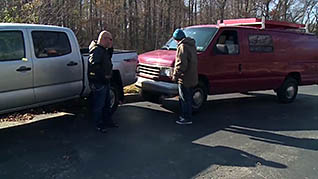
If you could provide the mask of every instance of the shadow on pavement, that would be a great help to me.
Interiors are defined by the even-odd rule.
[[[300,94],[294,103],[286,104],[282,104],[275,102],[275,96],[266,94],[250,94],[254,97],[243,97],[235,99],[229,99],[211,100],[203,107],[202,111],[194,116],[196,123],[200,123],[206,126],[213,126],[213,124],[220,126],[220,123],[226,123],[225,128],[220,130],[222,130],[233,133],[246,135],[251,137],[250,139],[268,143],[294,147],[299,148],[317,151],[318,149],[318,140],[311,138],[301,138],[293,137],[266,131],[261,131],[259,130],[282,131],[318,131],[317,121],[318,123],[318,96]],[[168,100],[163,107],[176,113],[178,113],[178,101]],[[214,121],[212,125],[210,121]]]
[[[209,133],[210,134],[221,128],[228,127],[224,122],[213,128],[199,124],[182,127],[174,124],[175,114],[139,107],[126,105],[119,108],[113,119],[118,120],[120,129],[113,129],[107,134],[97,133],[93,128],[93,123],[88,119],[79,118],[72,116],[66,116],[38,122],[23,126],[5,129],[0,131],[0,178],[107,178],[166,178],[192,178],[207,168],[218,165],[227,166],[254,167],[261,165],[276,168],[287,168],[287,166],[274,161],[269,161],[241,150],[224,146],[209,147],[192,143],[193,141]]]
[[[287,131],[308,130],[317,130],[317,119],[318,113],[316,96],[300,95],[296,102],[292,104],[277,104],[270,94],[256,97],[246,97],[235,99],[210,100],[200,113],[196,114],[194,124],[190,126],[179,126],[174,123],[178,115],[173,113],[178,111],[178,102],[174,100],[165,100],[162,107],[167,111],[160,110],[157,106],[151,107],[142,104],[132,105],[128,103],[120,107],[113,117],[119,124],[120,128],[111,130],[106,134],[97,133],[94,129],[93,124],[88,115],[85,119],[79,115],[75,116],[66,116],[22,126],[0,130],[0,178],[89,178],[108,178],[125,179],[129,178],[174,179],[195,177],[207,168],[220,166],[257,167],[261,165],[269,167],[283,169],[288,167],[276,161],[270,161],[242,150],[226,146],[210,146],[198,145],[193,141],[221,130],[251,136],[251,139],[269,143],[313,150],[317,150],[317,139],[305,139],[287,136],[257,130]],[[303,99],[310,98],[310,103]]]
[[[259,131],[248,129],[244,129],[236,127],[229,127],[222,130],[226,131],[249,136],[250,136],[250,139],[268,143],[275,144],[300,148],[312,150],[318,150],[318,143],[317,139],[305,138],[299,138],[277,134],[269,132],[263,131]]]

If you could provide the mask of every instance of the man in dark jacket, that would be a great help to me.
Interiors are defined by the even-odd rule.
[[[99,131],[104,133],[107,132],[106,126],[111,127],[119,127],[111,120],[110,101],[110,81],[112,73],[112,69],[113,65],[111,60],[113,52],[112,35],[106,31],[102,31],[99,35],[97,42],[96,41],[92,41],[89,47],[89,52],[90,54],[88,66],[88,76],[90,87],[92,91],[92,116],[96,124],[96,129]]]
[[[192,124],[192,111],[193,93],[193,89],[198,83],[197,59],[197,53],[195,44],[195,40],[189,37],[186,37],[184,33],[181,29],[176,29],[174,33],[173,32],[173,37],[176,41],[178,43],[174,71],[173,76],[173,80],[178,82],[179,100],[180,105],[181,109],[181,115],[176,122],[178,124]]]

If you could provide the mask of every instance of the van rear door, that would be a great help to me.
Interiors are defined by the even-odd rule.
[[[29,41],[25,30],[9,29],[0,29],[0,111],[28,105],[34,103],[33,78],[33,67],[32,60],[29,53],[30,52],[29,45]]]

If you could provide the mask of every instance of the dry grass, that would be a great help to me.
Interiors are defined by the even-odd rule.
[[[124,87],[124,94],[134,94],[139,93],[140,89],[138,88],[133,84],[134,85],[131,85]]]
[[[32,121],[35,116],[42,114],[52,114],[57,113],[61,111],[64,111],[69,108],[67,105],[68,104],[75,104],[70,102],[68,103],[55,104],[51,105],[42,107],[20,111],[12,113],[0,115],[0,123],[9,122]],[[131,85],[124,88],[124,94],[138,94],[140,90],[140,89],[135,86],[136,85]],[[82,106],[78,101],[76,104],[78,104],[83,107],[84,106],[85,107],[84,103]],[[64,104],[66,105],[61,105]]]

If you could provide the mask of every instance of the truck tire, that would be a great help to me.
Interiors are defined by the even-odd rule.
[[[297,95],[298,91],[298,81],[295,79],[291,77],[287,77],[287,78],[283,83],[277,90],[277,94],[278,100],[282,103],[289,103],[293,102]]]
[[[110,102],[111,114],[112,114],[117,110],[119,102],[119,99],[120,89],[116,83],[112,83],[110,89],[110,99],[111,97]]]
[[[193,102],[192,104],[193,112],[198,112],[203,105],[206,101],[207,100],[208,90],[205,84],[201,81],[200,81],[198,85],[194,88],[193,93]]]

